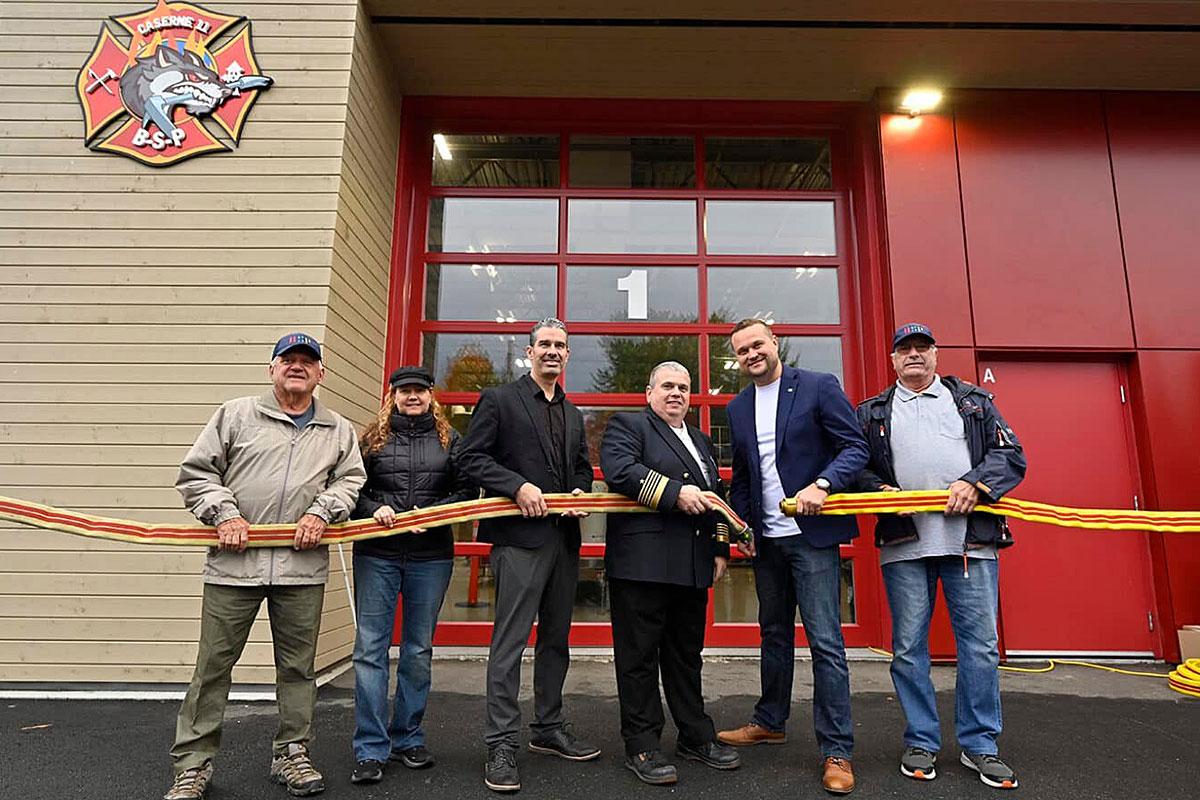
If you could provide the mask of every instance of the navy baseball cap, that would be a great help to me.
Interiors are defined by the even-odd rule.
[[[930,344],[935,344],[936,341],[930,328],[924,324],[914,322],[900,326],[895,332],[893,337],[892,346],[893,352],[903,340],[911,337],[918,336],[928,339]]]
[[[389,379],[389,384],[392,388],[396,388],[407,385],[417,385],[427,388],[432,388],[434,384],[434,376],[423,366],[401,366],[392,372]]]
[[[272,352],[272,360],[289,351],[299,348],[307,349],[319,362],[322,358],[320,344],[313,338],[301,332],[295,332],[287,335],[279,339]]]

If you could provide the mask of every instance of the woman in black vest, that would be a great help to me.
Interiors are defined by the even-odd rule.
[[[355,543],[353,558],[357,631],[353,660],[356,674],[354,752],[356,763],[351,779],[355,784],[380,781],[387,760],[398,760],[411,769],[431,767],[435,761],[426,746],[421,724],[429,692],[433,633],[453,568],[453,540],[449,525]],[[414,509],[478,498],[478,489],[454,464],[450,454],[459,439],[432,393],[433,377],[426,368],[409,366],[397,368],[389,378],[390,390],[374,423],[361,435],[360,444],[368,476],[353,516],[359,518],[372,517],[382,525],[393,525],[397,514]],[[402,628],[395,698],[388,718],[389,655],[398,598],[402,598]]]

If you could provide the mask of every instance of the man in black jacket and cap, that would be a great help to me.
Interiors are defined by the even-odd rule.
[[[609,420],[601,446],[601,465],[610,489],[642,502],[659,513],[610,515],[607,524],[606,572],[608,576],[622,736],[626,751],[625,765],[647,784],[671,784],[677,782],[676,768],[663,757],[659,746],[665,718],[658,690],[659,674],[678,730],[677,754],[721,770],[735,769],[741,764],[736,749],[717,742],[713,721],[705,712],[700,679],[709,587],[724,574],[729,554],[729,531],[701,492],[709,490],[724,494],[710,438],[685,420],[690,402],[690,376],[684,365],[669,360],[652,369],[646,391],[648,407],[641,411],[616,414]]]
[[[937,375],[937,349],[932,331],[922,323],[908,323],[894,333],[891,357],[898,381],[858,407],[858,416],[870,449],[870,460],[860,479],[864,491],[950,490],[945,511],[881,516],[875,531],[892,618],[894,656],[890,672],[907,722],[900,768],[903,775],[920,780],[934,780],[940,744],[939,722],[930,670],[928,632],[939,580],[942,584],[956,641],[956,730],[962,764],[977,773],[984,784],[1006,790],[1017,786],[1016,774],[998,757],[997,739],[1001,730],[997,620],[998,596],[998,550],[1012,543],[1005,518],[974,511],[977,504],[997,501],[1023,480],[1027,464],[1020,443],[995,406],[991,394],[957,378]]]
[[[567,333],[563,322],[550,317],[534,324],[526,352],[532,372],[506,385],[483,391],[457,457],[460,467],[484,489],[485,495],[509,497],[521,508],[522,516],[480,521],[478,539],[493,544],[489,562],[496,580],[496,607],[487,671],[487,700],[485,785],[496,792],[511,792],[521,789],[515,754],[520,723],[519,693],[521,658],[536,618],[538,626],[534,668],[535,717],[528,749],[574,761],[592,760],[601,754],[597,747],[573,735],[563,715],[562,690],[569,664],[568,639],[577,583],[580,544],[579,513],[549,514],[543,494],[590,491],[593,478],[581,412],[567,399],[558,381],[570,356]]]

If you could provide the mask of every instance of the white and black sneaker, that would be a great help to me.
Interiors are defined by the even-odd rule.
[[[435,765],[436,761],[432,753],[422,744],[399,751],[392,751],[390,759],[399,761],[407,768],[415,770],[431,768]]]
[[[905,749],[900,762],[900,771],[904,776],[918,780],[931,781],[937,777],[936,768],[937,754],[921,748],[909,746]]]
[[[960,758],[961,763],[978,774],[982,782],[990,787],[1002,789],[1017,789],[1018,783],[1014,771],[995,754],[973,754],[963,751]]]
[[[381,761],[373,759],[365,759],[357,762],[352,772],[350,780],[353,784],[368,783],[377,783],[383,779],[383,772],[384,766]]]

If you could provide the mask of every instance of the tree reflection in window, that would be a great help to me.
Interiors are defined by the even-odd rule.
[[[444,388],[448,391],[477,391],[496,384],[496,372],[490,356],[479,346],[471,344],[464,344],[451,359],[447,373],[444,379]]]
[[[693,393],[699,389],[698,354],[698,342],[695,336],[608,336],[600,338],[599,343],[603,365],[592,372],[593,391],[605,393],[644,393],[651,368],[665,361],[677,361],[687,366],[692,377]]]

